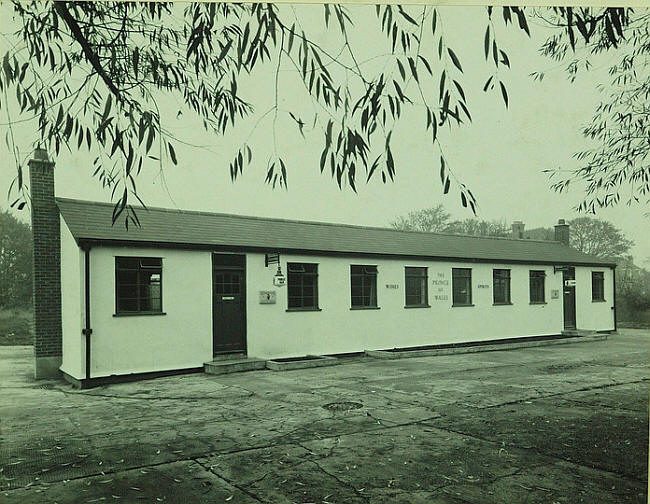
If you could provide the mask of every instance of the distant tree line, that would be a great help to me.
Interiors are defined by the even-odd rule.
[[[626,237],[622,231],[612,224],[604,220],[590,217],[580,217],[568,221],[570,228],[570,246],[585,253],[609,260],[617,264],[617,280],[616,285],[617,313],[619,320],[627,322],[636,322],[646,325],[650,324],[650,271],[635,264],[630,252],[634,242]],[[461,220],[452,220],[451,216],[441,204],[434,207],[410,212],[406,215],[398,217],[390,223],[391,227],[402,230],[501,237],[511,237],[511,227],[504,221],[495,220],[489,221],[476,218],[468,218]],[[555,235],[553,227],[543,227],[528,231],[535,240],[554,240]]]
[[[29,225],[19,221],[7,211],[1,211],[0,216],[0,308],[22,308],[31,306],[32,298],[32,242],[31,229]]]
[[[460,220],[452,220],[451,215],[445,210],[443,205],[440,204],[435,207],[410,212],[405,216],[400,216],[390,223],[391,227],[400,230],[406,230],[458,234],[463,234],[487,236],[506,237],[510,236],[510,226],[504,221],[492,220],[494,221],[481,220],[477,218],[467,218]]]

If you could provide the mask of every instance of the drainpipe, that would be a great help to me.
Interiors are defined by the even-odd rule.
[[[613,283],[613,304],[612,308],[614,316],[614,332],[617,332],[617,326],[616,305],[616,267],[612,267]]]
[[[85,253],[84,268],[85,321],[85,328],[81,331],[85,336],[85,369],[86,381],[89,382],[90,378],[91,352],[91,341],[90,337],[92,333],[90,318],[90,245],[84,244],[82,247]]]

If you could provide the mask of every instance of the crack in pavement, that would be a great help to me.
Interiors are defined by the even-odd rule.
[[[312,463],[321,470],[320,471],[336,480],[338,482],[343,486],[348,488],[352,490],[354,494],[365,502],[370,504],[370,498],[364,495],[353,485],[341,479],[336,475],[324,469],[320,464],[318,460],[313,459],[312,459],[308,461]],[[299,443],[297,445],[306,450],[310,454],[314,453],[311,450]],[[323,458],[322,456],[319,460],[331,456],[331,452]]]
[[[113,474],[136,469],[143,469],[149,467],[154,467],[167,464],[192,460],[213,456],[238,454],[263,449],[270,449],[289,444],[299,445],[303,448],[299,443],[307,441],[319,441],[337,438],[344,436],[360,434],[403,427],[407,426],[416,425],[422,422],[440,418],[440,414],[430,418],[393,425],[380,425],[371,429],[360,429],[342,434],[338,433],[322,436],[317,436],[301,441],[285,441],[285,436],[283,435],[276,438],[277,442],[237,449],[222,451],[210,451],[203,453],[196,453],[159,462],[135,465],[130,465],[106,471],[95,472],[68,478],[54,479],[46,483],[49,484],[58,483],[64,481],[70,481],[104,475]],[[3,491],[14,491],[25,487],[25,486],[11,488],[1,489]],[[231,441],[236,442],[231,437]]]
[[[206,471],[216,476],[248,496],[258,502],[264,504],[264,501],[262,500],[256,495],[250,491],[225,477],[222,475],[215,472],[212,466],[208,467],[197,459],[191,459]]]
[[[566,391],[535,396],[505,402],[493,405],[483,406],[477,406],[476,409],[487,409],[510,405],[519,404],[523,402],[542,399],[564,395],[571,393],[604,389],[617,386],[641,383],[648,381],[648,378],[642,378],[644,379],[632,381],[598,385]]]
[[[647,483],[645,480],[639,479],[632,475],[618,473],[601,467],[585,465],[572,460],[560,457],[556,455],[543,452],[531,446],[526,447],[512,444],[511,447],[520,450],[533,452],[541,456],[553,459],[587,469],[594,470],[610,474],[623,479],[627,479],[642,483]],[[423,423],[423,425],[451,433],[468,437],[494,445],[501,446],[504,444],[493,440],[473,434],[433,424]],[[530,467],[535,467],[532,463]],[[543,466],[548,464],[539,464]]]
[[[597,403],[597,407],[606,408],[624,411],[632,413],[645,413],[645,411],[641,409],[628,408],[623,406],[615,406],[601,403]],[[579,405],[590,406],[594,406],[594,403],[582,400],[569,398],[562,398],[566,401],[579,404]]]

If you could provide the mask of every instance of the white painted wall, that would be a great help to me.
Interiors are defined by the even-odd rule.
[[[61,219],[60,229],[61,241],[61,301],[63,338],[62,343],[62,363],[60,369],[64,372],[76,378],[81,378],[83,373],[84,357],[82,326],[84,296],[83,283],[83,253],[77,245],[65,222]]]
[[[282,255],[282,269],[286,273],[286,262],[313,262],[319,265],[319,312],[287,312],[287,287],[274,287],[272,282],[276,266],[264,267],[264,254],[247,254],[247,347],[249,356],[266,358],[339,353],[378,349],[557,334],[563,330],[562,273],[553,274],[553,266],[500,265],[496,267],[511,269],[511,305],[493,306],[492,264],[382,259],[368,259]],[[92,328],[91,377],[198,367],[212,358],[212,308],[211,253],[204,251],[188,251],[173,249],[94,247],[91,252],[91,324]],[[115,316],[115,256],[163,257],[163,315]],[[64,302],[64,371],[78,378],[83,378],[84,351],[81,333],[83,308],[82,256],[68,232],[62,242]],[[576,310],[578,329],[613,330],[611,269],[576,267]],[[350,310],[350,264],[373,264],[378,266],[378,310]],[[429,308],[404,308],[404,266],[428,266]],[[472,267],[473,307],[451,307],[451,267]],[[546,271],[546,304],[529,304],[529,273],[531,269]],[[605,271],[605,303],[591,303],[591,270]],[[276,291],[277,304],[259,304],[259,291]],[[398,284],[398,289],[388,289],[385,284]],[[558,298],[552,299],[552,290],[558,291]]]
[[[493,306],[492,275],[493,264],[434,262],[407,260],[370,260],[326,257],[282,256],[282,267],[286,273],[286,262],[315,262],[319,264],[319,312],[287,312],[287,287],[273,288],[272,283],[275,267],[265,268],[263,254],[250,254],[247,267],[248,291],[248,353],[253,356],[270,357],[339,353],[378,349],[541,335],[559,334],[563,329],[562,274],[553,274],[553,268],[541,266],[501,265],[496,267],[511,269],[512,305]],[[378,268],[378,310],[350,310],[349,264],[376,264]],[[404,308],[404,266],[428,266],[430,308]],[[451,307],[451,267],[472,267],[473,307]],[[534,305],[529,304],[529,269],[546,270],[546,304]],[[259,305],[259,290],[276,290],[277,305]],[[433,285],[434,280],[448,280],[448,286]],[[559,290],[559,298],[551,299],[552,289]],[[385,284],[399,284],[399,289],[388,289]],[[437,301],[435,295],[447,296]]]
[[[607,267],[575,267],[576,285],[576,324],[579,329],[592,330],[614,330],[614,310],[611,308],[614,306],[613,275],[612,269]],[[592,282],[591,273],[594,271],[604,272],[604,302],[592,302]]]
[[[91,325],[93,330],[91,348],[91,378],[119,374],[148,372],[200,367],[212,357],[212,299],[211,256],[209,252],[146,248],[94,247],[91,252]],[[115,256],[162,257],[162,308],[166,315],[149,315],[115,316]]]

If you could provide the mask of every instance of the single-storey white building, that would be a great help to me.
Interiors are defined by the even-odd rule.
[[[179,372],[200,369],[215,356],[232,353],[264,358],[343,354],[372,350],[559,335],[570,329],[615,331],[614,265],[568,247],[568,226],[562,220],[556,227],[557,242],[396,231],[390,229],[151,208],[137,210],[141,227],[112,225],[113,204],[54,198],[52,165],[43,154],[30,162],[35,252],[36,375],[45,376],[58,369],[70,380],[82,386],[113,376]],[[59,332],[50,329],[59,323]]]

